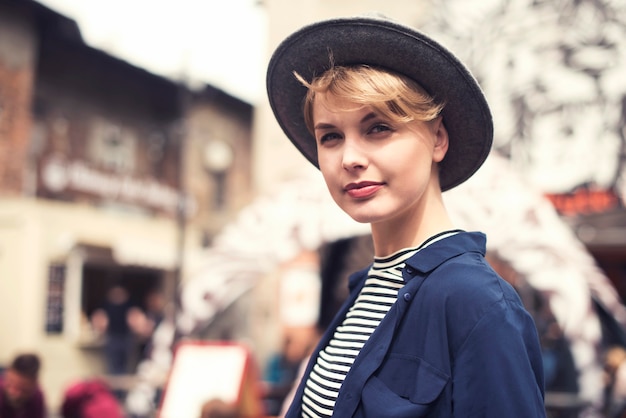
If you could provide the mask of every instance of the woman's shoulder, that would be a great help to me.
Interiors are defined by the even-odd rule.
[[[458,299],[471,304],[472,302],[483,304],[490,301],[494,302],[504,299],[518,299],[515,289],[499,275],[481,255],[467,253],[449,260],[438,267],[425,282],[437,287],[444,297]]]
[[[456,318],[460,322],[478,322],[485,316],[502,316],[506,311],[525,312],[521,299],[513,286],[500,277],[491,267],[485,259],[475,255],[465,255],[449,260],[441,265],[426,279],[420,292],[432,309],[442,312],[449,318]]]

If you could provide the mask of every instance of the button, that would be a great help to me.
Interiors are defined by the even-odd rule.
[[[413,268],[409,266],[407,266],[405,270],[408,274],[413,274],[415,272]]]
[[[409,293],[404,293],[403,298],[405,301],[409,301],[411,298],[411,294]]]

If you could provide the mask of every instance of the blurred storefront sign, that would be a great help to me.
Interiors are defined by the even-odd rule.
[[[558,194],[546,194],[546,196],[552,203],[559,214],[566,216],[586,215],[605,212],[613,210],[621,206],[619,195],[613,189],[604,189],[582,186],[568,193]]]
[[[42,161],[38,189],[42,189],[49,195],[66,198],[77,197],[81,195],[98,199],[111,199],[161,211],[172,215],[176,213],[179,202],[179,194],[175,188],[148,178],[144,179],[124,174],[120,174],[97,169],[80,160],[70,160],[57,156],[52,156]]]

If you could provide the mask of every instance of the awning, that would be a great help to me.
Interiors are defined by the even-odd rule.
[[[169,242],[157,241],[144,238],[131,237],[115,242],[112,247],[114,260],[119,264],[145,267],[164,270],[173,270],[177,264],[177,254],[175,242]]]
[[[580,240],[590,249],[605,248],[622,248],[626,247],[626,208],[618,208],[610,211],[586,215],[582,215],[566,220],[570,225]]]

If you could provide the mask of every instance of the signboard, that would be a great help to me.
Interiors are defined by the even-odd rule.
[[[568,193],[560,194],[547,194],[546,196],[552,203],[559,214],[567,216],[585,215],[605,212],[616,208],[620,206],[620,199],[618,195],[614,190],[585,187],[580,187]]]
[[[242,345],[229,342],[187,341],[178,345],[175,351],[173,364],[166,384],[158,418],[198,418],[206,405],[216,402],[226,405],[236,412],[236,417],[263,417],[263,406],[259,389],[259,377],[249,350]]]
[[[44,194],[54,196],[77,196],[82,195],[100,199],[106,199],[155,209],[172,214],[176,214],[180,203],[180,197],[177,189],[150,178],[139,178],[129,175],[116,173],[95,168],[80,160],[71,160],[58,156],[50,156],[42,160],[40,167],[39,187]],[[187,206],[192,207],[193,201],[185,202]]]

